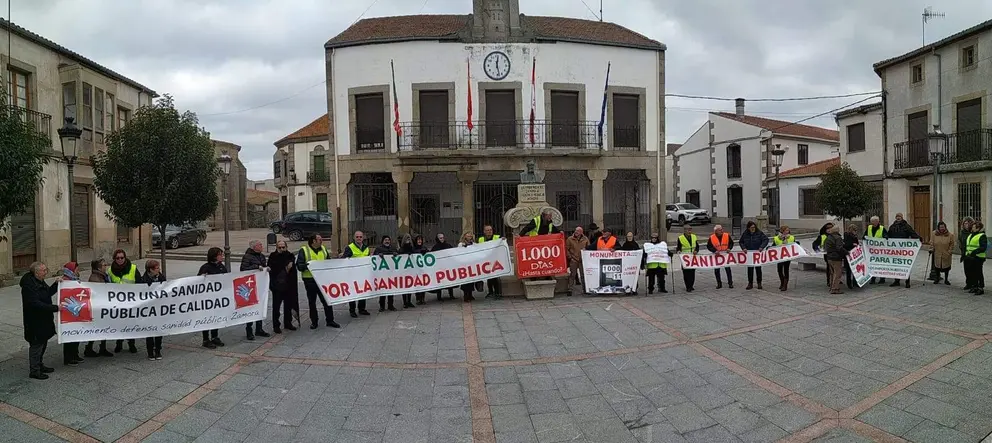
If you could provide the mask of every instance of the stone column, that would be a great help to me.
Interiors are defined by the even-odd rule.
[[[397,170],[393,170],[392,177],[397,189],[396,195],[397,199],[397,225],[399,235],[410,234],[410,207],[409,186],[413,176],[412,172]]]
[[[458,235],[459,242],[464,232],[474,231],[474,183],[479,175],[478,171],[459,171],[456,173],[458,179],[461,184],[463,212],[463,222],[462,233]]]
[[[602,230],[605,227],[604,212],[604,182],[609,171],[602,169],[589,169],[587,174],[592,183],[592,212],[593,222],[597,224]]]
[[[340,208],[335,208],[335,221],[337,224],[334,228],[335,233],[334,245],[339,251],[350,242],[352,238],[349,225],[350,213],[350,200],[349,183],[351,179],[351,173],[339,173],[340,192],[339,196],[340,200]],[[329,205],[337,205],[337,198],[333,201],[328,201]],[[331,183],[332,189],[337,186],[335,183]],[[291,202],[295,193],[291,193],[290,195]]]

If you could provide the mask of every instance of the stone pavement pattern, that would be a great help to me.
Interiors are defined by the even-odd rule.
[[[26,350],[20,335],[20,303],[15,287],[0,292],[0,441],[245,442],[641,442],[980,442],[992,429],[992,298],[971,296],[952,286],[916,283],[911,290],[878,285],[838,296],[826,295],[823,273],[794,271],[793,290],[743,290],[744,272],[737,272],[737,289],[715,291],[711,272],[700,271],[695,293],[685,294],[678,275],[678,293],[624,298],[576,296],[538,302],[517,299],[438,302],[429,294],[427,306],[351,319],[340,305],[336,310],[342,329],[300,329],[263,341],[245,342],[243,328],[234,326],[220,333],[229,346],[211,351],[199,347],[199,335],[167,336],[163,361],[149,362],[139,353],[89,360],[77,367],[62,367],[59,346],[51,345],[47,361],[57,369],[50,381],[27,380]],[[171,261],[168,266],[172,275],[190,275],[198,264]]]

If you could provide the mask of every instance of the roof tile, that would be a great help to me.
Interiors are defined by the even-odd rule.
[[[750,125],[770,130],[777,134],[799,137],[835,141],[839,141],[839,131],[820,127],[800,124],[796,124],[791,122],[747,115],[739,116],[737,114],[728,112],[715,112],[716,115]]]
[[[828,159],[812,163],[795,168],[780,172],[779,178],[799,177],[818,176],[823,174],[832,167],[840,165],[840,157],[832,157]]]
[[[311,139],[316,139],[325,140],[329,139],[330,131],[329,119],[328,114],[324,114],[323,116],[319,117],[307,125],[275,142],[276,147],[282,146],[292,141]]]
[[[463,31],[468,31],[471,25],[472,15],[412,15],[371,18],[361,20],[328,41],[325,47],[339,47],[379,42],[446,39],[456,39]],[[521,15],[521,26],[537,40],[568,41],[664,50],[665,46],[659,42],[619,25],[612,23],[562,17],[532,16]]]

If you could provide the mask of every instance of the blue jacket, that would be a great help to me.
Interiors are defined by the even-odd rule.
[[[738,243],[738,244],[743,250],[754,251],[765,249],[769,245],[769,240],[766,234],[760,230],[755,230],[752,234],[749,230],[745,230],[742,235]]]

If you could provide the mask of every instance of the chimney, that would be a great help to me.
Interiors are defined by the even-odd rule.
[[[745,99],[743,98],[738,98],[735,100],[736,108],[736,115],[740,117],[744,116],[745,114]]]

